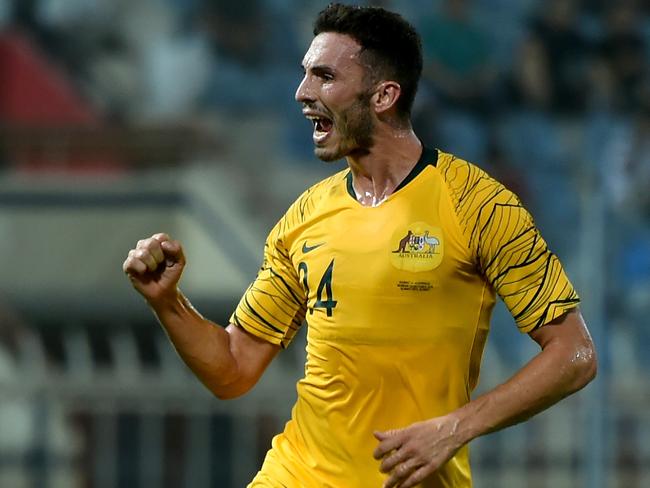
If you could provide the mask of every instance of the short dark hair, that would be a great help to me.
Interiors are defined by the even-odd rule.
[[[401,85],[401,94],[396,106],[399,114],[406,117],[410,116],[423,66],[421,39],[414,27],[398,14],[379,7],[352,6],[333,3],[319,13],[314,23],[314,36],[326,32],[331,32],[348,35],[361,45],[361,59],[374,69],[370,74],[375,82],[381,79],[392,79]]]

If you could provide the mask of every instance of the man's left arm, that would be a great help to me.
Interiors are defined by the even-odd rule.
[[[475,438],[521,422],[546,409],[565,397],[581,389],[595,377],[597,368],[595,348],[580,311],[576,307],[553,321],[530,332],[529,336],[540,345],[541,351],[506,382],[487,392],[447,415],[416,423],[402,429],[374,433],[379,442],[373,456],[381,461],[380,470],[390,475],[383,487],[410,488],[423,480],[450,459],[461,447]]]

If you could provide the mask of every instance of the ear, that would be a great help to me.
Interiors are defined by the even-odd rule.
[[[374,110],[378,114],[384,113],[394,107],[401,94],[401,89],[400,84],[394,81],[383,81],[378,84],[371,99]]]

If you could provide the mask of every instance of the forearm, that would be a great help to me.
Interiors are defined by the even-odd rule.
[[[228,393],[229,387],[238,381],[239,373],[238,363],[231,350],[230,334],[223,328],[206,319],[196,310],[179,290],[174,296],[168,297],[155,302],[149,303],[173,345],[182,359],[201,381],[207,387],[218,397],[231,397]]]
[[[446,462],[464,445],[476,437],[522,421],[543,410],[585,385],[595,374],[596,361],[592,341],[578,311],[572,311],[559,319],[556,324],[542,327],[529,335],[542,347],[542,351],[508,381],[447,415],[415,423],[401,429],[373,433],[380,443],[373,453],[375,459],[381,459],[380,471],[390,474],[384,486],[391,487],[401,486],[412,487],[423,480]]]
[[[541,352],[506,382],[473,400],[453,413],[456,420],[456,426],[459,437],[463,445],[476,437],[519,423],[544,410],[586,385],[595,375],[596,364],[594,350],[590,347],[567,347],[559,341],[547,344]]]
[[[257,337],[241,328],[230,324],[225,330],[201,316],[179,290],[177,286],[186,263],[181,244],[162,232],[137,242],[136,248],[130,250],[122,267],[135,289],[147,300],[182,359],[205,385],[218,397],[224,399],[240,396],[254,386],[279,350],[280,346]]]

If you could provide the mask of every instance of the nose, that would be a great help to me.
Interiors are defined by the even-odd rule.
[[[314,101],[313,93],[309,85],[308,77],[309,76],[305,75],[302,80],[297,89],[295,95],[295,100],[300,103],[305,103]]]

